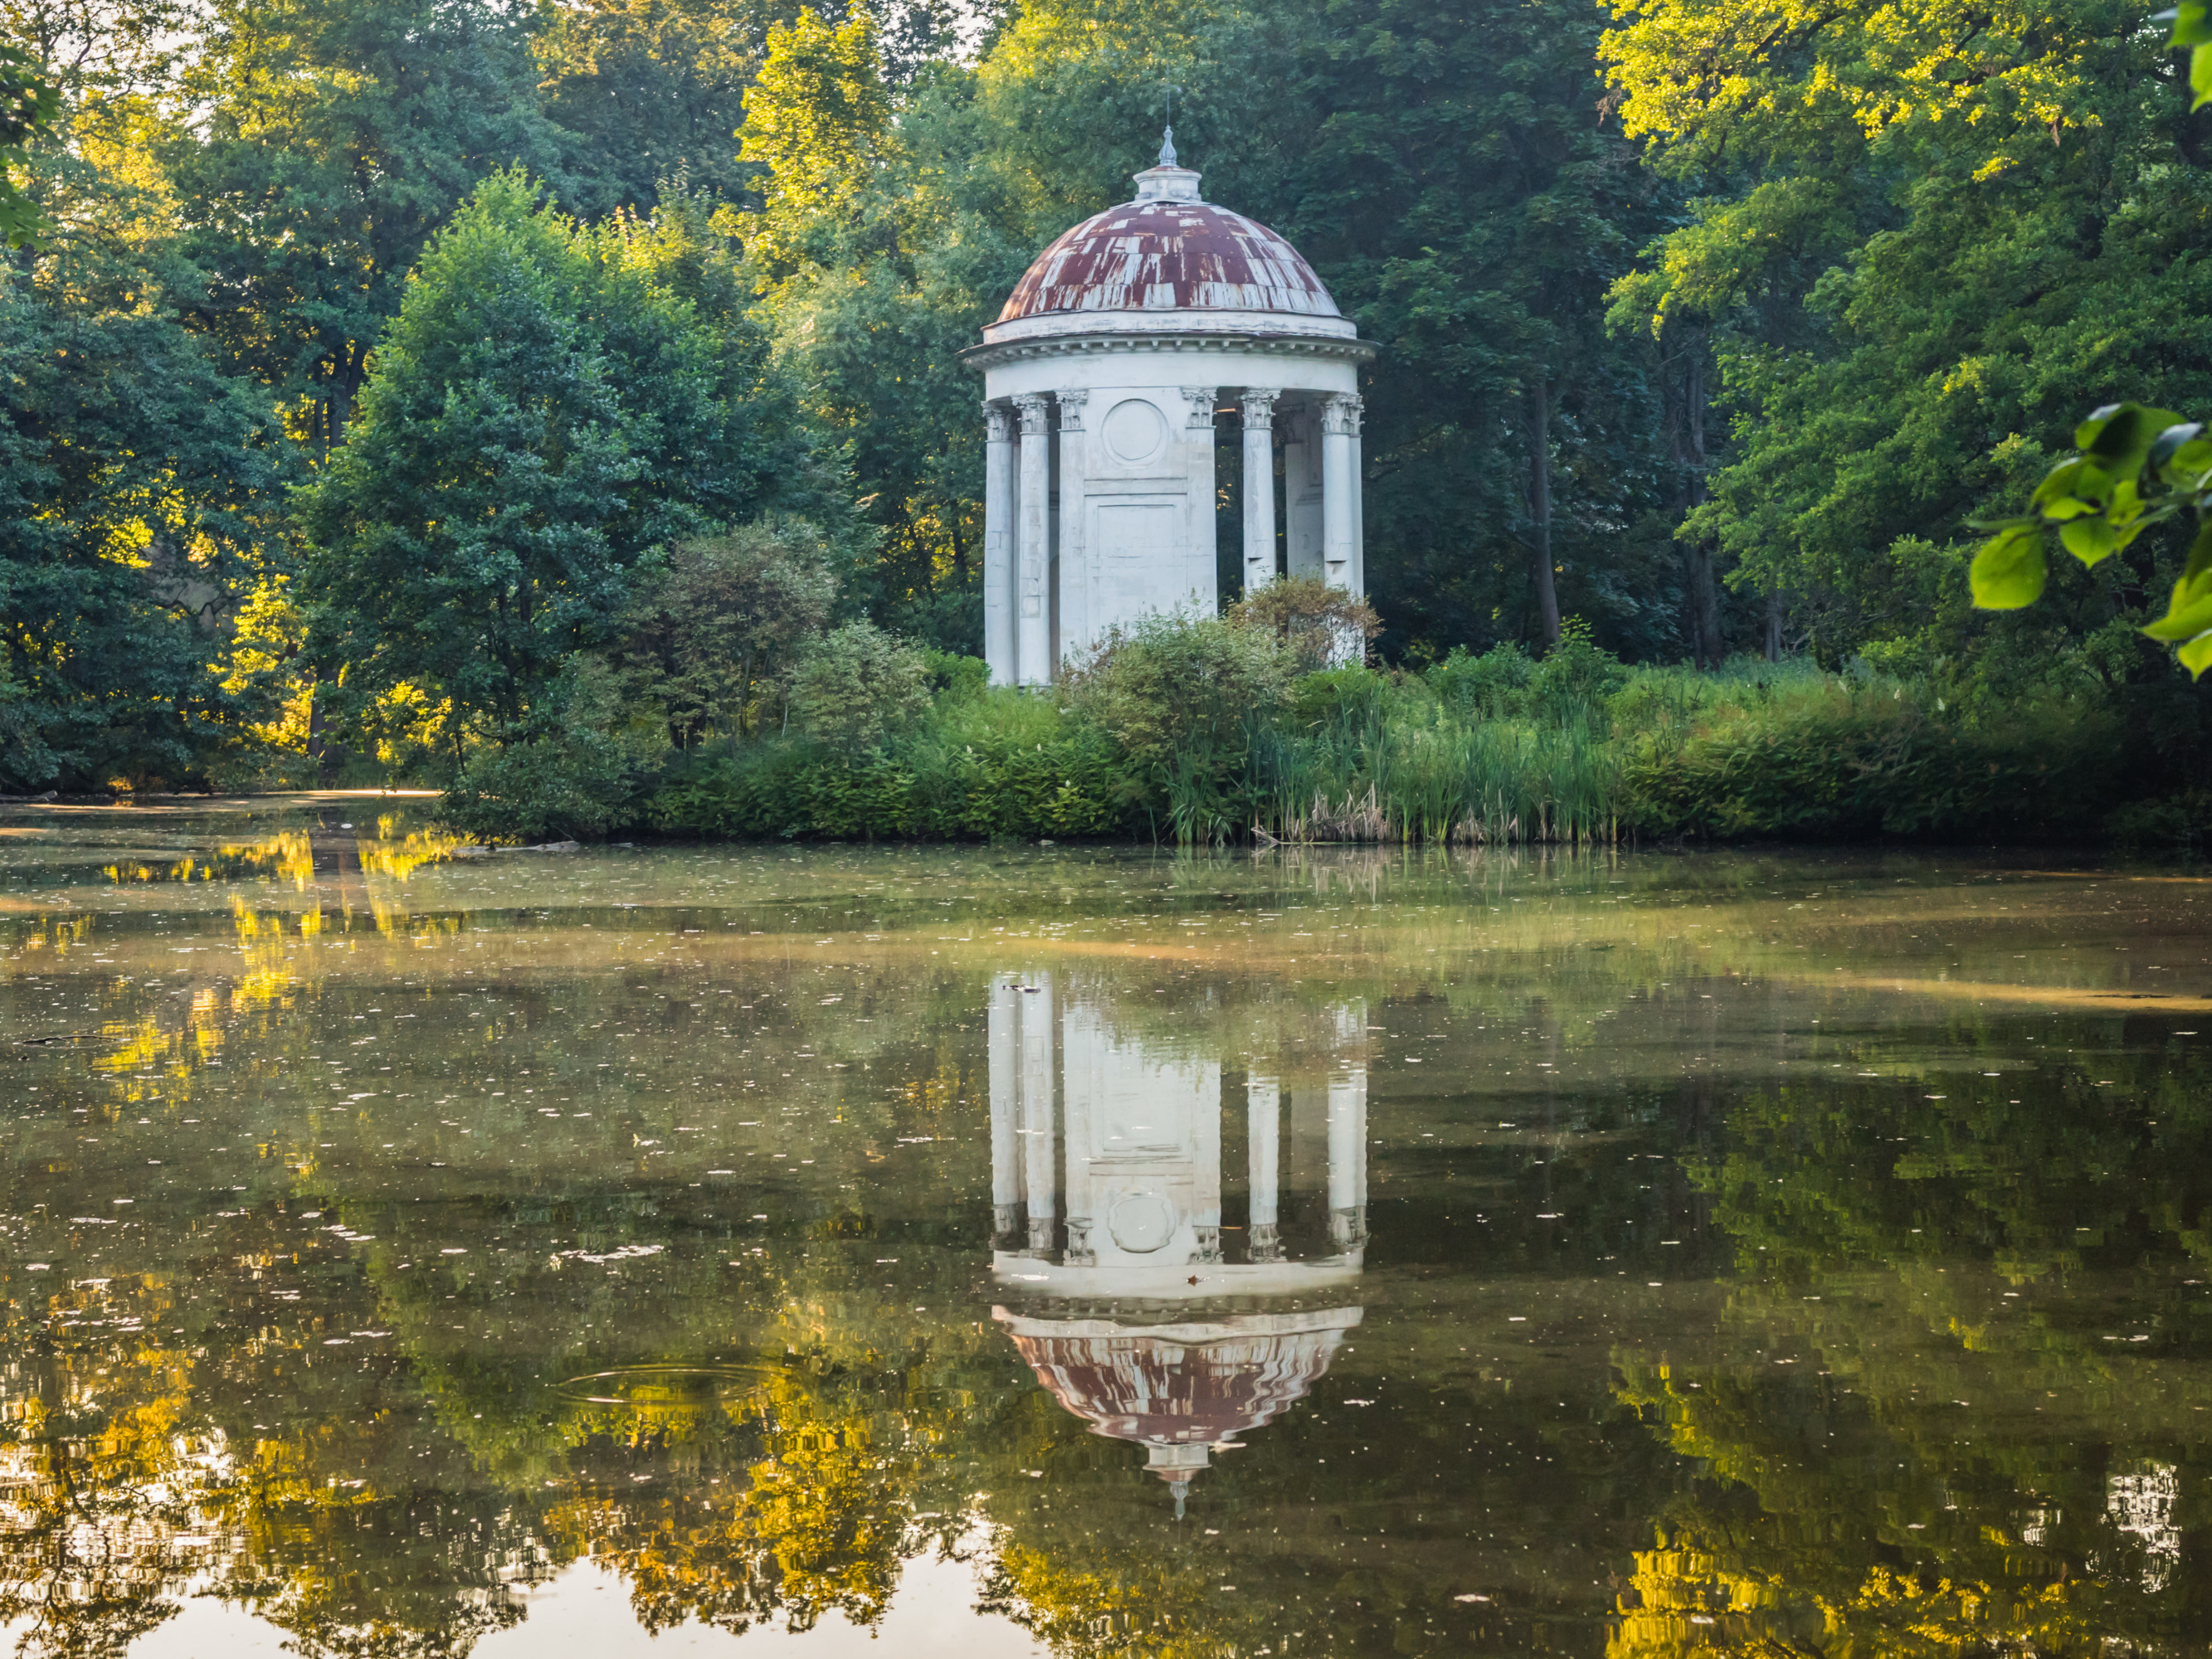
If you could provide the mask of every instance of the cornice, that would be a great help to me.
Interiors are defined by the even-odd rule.
[[[1183,355],[1204,352],[1229,353],[1364,363],[1377,356],[1375,345],[1355,339],[1307,336],[1192,332],[1153,334],[1120,333],[1056,336],[969,346],[957,354],[959,362],[972,371],[985,371],[1022,361],[1124,355]]]

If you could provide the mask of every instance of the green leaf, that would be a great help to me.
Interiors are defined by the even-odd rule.
[[[2191,671],[2193,678],[2201,677],[2212,664],[2212,633],[2207,633],[2179,648],[2176,654],[2182,664]]]
[[[2192,49],[2191,64],[2191,112],[2212,100],[2212,44],[2198,44]]]
[[[2033,604],[2043,592],[2047,574],[2042,535],[2032,526],[2014,526],[1993,537],[1977,552],[1969,571],[1970,588],[1975,607],[1993,610],[2016,609]]]
[[[2202,422],[2185,422],[2170,426],[2160,433],[2151,447],[2150,459],[2154,465],[2162,467],[2167,465],[2182,447],[2202,434],[2204,429]]]
[[[2177,49],[2193,48],[2212,40],[2212,11],[2203,3],[2187,3],[2158,15],[2149,21],[2172,22],[2172,32],[2167,45]]]
[[[2179,444],[2160,462],[2160,470],[2168,482],[2185,488],[2197,488],[2212,469],[2212,437],[2197,435]]]
[[[2077,447],[2114,478],[2132,478],[2137,474],[2159,434],[2182,422],[2179,414],[2130,402],[2100,407],[2076,428]]]
[[[2185,604],[2177,592],[2176,601],[2166,615],[2140,630],[2148,637],[2169,642],[2188,641],[2212,629],[2212,594],[2205,594]]]
[[[2090,451],[2106,427],[2129,406],[2122,403],[2099,406],[2077,426],[2074,434],[2076,448],[2085,453]]]
[[[2212,591],[2212,520],[2202,525],[2191,545],[2183,575],[2177,588],[2177,593],[2187,588],[2192,596],[2200,584],[2208,591]]]
[[[2131,532],[2114,524],[2109,517],[2099,515],[2077,518],[2065,524],[2058,533],[2063,546],[2087,566],[2094,566],[2134,538]]]
[[[2052,520],[2062,520],[2100,510],[2098,502],[2104,494],[2106,483],[2099,469],[2078,455],[2058,463],[2039,484],[2031,499],[2031,507]]]

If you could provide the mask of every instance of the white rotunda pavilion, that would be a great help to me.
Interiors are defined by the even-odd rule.
[[[1364,596],[1358,367],[1374,356],[1301,255],[1273,231],[1199,198],[1199,173],[1177,166],[1170,128],[1156,167],[1134,175],[1138,196],[1069,229],[1039,256],[965,362],[984,374],[988,444],[984,562],[986,653],[994,684],[1042,685],[1112,629],[1150,613],[1182,610],[1209,616],[1217,610],[1215,415],[1227,405],[1242,417],[1243,580],[1248,592],[1286,569]]]

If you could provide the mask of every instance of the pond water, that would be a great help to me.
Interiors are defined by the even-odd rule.
[[[1429,855],[1346,850],[1195,859],[1128,849],[618,848],[465,856],[397,809],[356,799],[219,814],[20,810],[0,827],[7,1115],[0,1121],[0,1625],[31,1654],[534,1655],[750,1652],[1000,1655],[2203,1653],[2212,1620],[2212,882],[2179,870],[1950,854]]]

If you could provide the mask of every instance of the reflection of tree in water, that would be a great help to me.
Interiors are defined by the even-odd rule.
[[[65,1290],[52,1298],[50,1328],[25,1333],[11,1347],[20,1358],[1,1386],[10,1439],[0,1451],[0,1623],[20,1626],[16,1651],[26,1656],[116,1656],[175,1611],[161,1597],[173,1580],[196,1567],[206,1540],[190,1534],[193,1503],[222,1462],[220,1448],[185,1434],[188,1401],[178,1386],[184,1356],[126,1339],[128,1346],[71,1332],[122,1328],[134,1334],[167,1310],[168,1299],[158,1285],[111,1285]]]
[[[914,1369],[790,1364],[765,1369],[712,1409],[667,1411],[647,1399],[629,1412],[599,1411],[568,1425],[576,1443],[577,1491],[548,1514],[548,1527],[577,1553],[586,1547],[623,1575],[641,1624],[655,1632],[694,1619],[736,1632],[770,1620],[804,1632],[832,1610],[864,1626],[879,1620],[896,1587],[901,1559],[918,1541],[917,1498],[953,1425],[950,1401],[930,1399],[927,1361]]]
[[[295,1650],[311,1659],[459,1659],[484,1635],[520,1623],[526,1611],[516,1589],[550,1576],[550,1559],[532,1535],[530,1516],[505,1494],[424,1491],[346,1504],[297,1503],[260,1507],[252,1514],[254,1546],[239,1558],[237,1571],[216,1588],[293,1637]]]
[[[614,1404],[507,1389],[403,1352],[356,1362],[293,1344],[273,1322],[249,1344],[173,1350],[143,1347],[145,1327],[179,1316],[157,1283],[60,1297],[46,1322],[16,1321],[15,1350],[34,1357],[9,1384],[14,1441],[0,1467],[0,1618],[25,1624],[29,1655],[113,1655],[169,1615],[188,1578],[288,1631],[304,1656],[456,1656],[526,1614],[518,1590],[590,1552],[627,1579],[641,1622],[656,1632],[696,1618],[735,1632],[767,1620],[804,1631],[833,1610],[865,1626],[881,1618],[905,1557],[936,1534],[948,1546],[962,1531],[966,1480],[945,1454],[974,1383],[924,1349],[731,1368],[665,1359],[626,1369],[672,1382],[628,1389]],[[304,1323],[318,1330],[367,1318],[335,1285]],[[592,1360],[562,1361],[554,1333],[524,1364],[540,1376],[592,1367]],[[283,1401],[273,1431],[257,1433],[256,1401]],[[477,1415],[481,1392],[507,1395],[513,1409]],[[684,1377],[740,1378],[702,1392]]]
[[[1714,1222],[1738,1240],[1740,1279],[1715,1359],[1636,1354],[1620,1361],[1620,1396],[1710,1476],[1660,1517],[1658,1547],[1641,1553],[1612,1649],[1616,1657],[1708,1653],[2059,1654],[2201,1652],[2212,1628],[2203,1460],[2212,1435],[2212,1384],[2202,1291],[2212,1205],[2212,1090],[2202,1062],[2179,1063],[2140,1044],[2132,1060],[2105,1054],[2094,1078],[2057,1060],[2039,1074],[1948,1079],[1942,1091],[1789,1087],[1737,1101],[1728,1115],[1723,1153],[1695,1173],[1714,1198]]]

